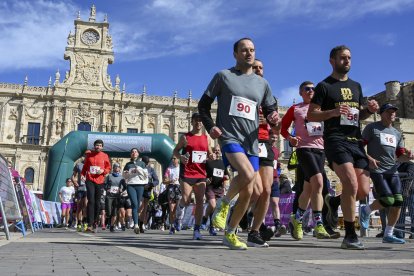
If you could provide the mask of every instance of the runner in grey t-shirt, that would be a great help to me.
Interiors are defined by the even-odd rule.
[[[372,211],[388,207],[389,211],[387,217],[387,225],[384,232],[383,243],[404,244],[406,240],[395,237],[393,234],[394,227],[399,217],[403,201],[401,183],[397,169],[398,165],[397,160],[402,161],[407,161],[407,159],[413,159],[414,155],[404,148],[404,146],[401,133],[391,125],[395,120],[398,108],[390,104],[384,104],[380,109],[381,121],[372,123],[366,126],[362,134],[363,140],[367,145],[369,164],[370,162],[370,176],[373,182],[377,196],[375,201],[370,205],[360,205],[360,226],[366,229],[369,227],[369,221]]]
[[[233,54],[236,60],[236,66],[230,69],[221,71],[215,75],[199,102],[198,108],[205,127],[212,139],[218,139],[223,151],[223,161],[226,166],[230,164],[239,174],[233,178],[228,192],[217,208],[217,212],[213,219],[213,225],[218,228],[226,229],[223,243],[231,249],[243,250],[247,249],[247,245],[239,240],[235,233],[236,228],[248,206],[259,166],[258,149],[258,110],[261,105],[264,114],[269,123],[274,125],[279,123],[279,116],[276,110],[276,103],[272,95],[270,87],[266,80],[254,74],[252,68],[255,58],[255,49],[253,41],[249,38],[243,38],[234,43]],[[226,228],[226,220],[231,199],[239,193],[239,202],[234,209],[230,221]],[[213,122],[210,111],[216,96],[218,101],[216,124]]]

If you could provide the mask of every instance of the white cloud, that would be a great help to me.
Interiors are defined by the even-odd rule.
[[[108,12],[110,20],[110,32],[113,36],[114,48],[117,60],[140,60],[168,56],[180,56],[202,51],[218,42],[228,41],[232,42],[242,34],[254,34],[269,33],[269,29],[291,20],[317,23],[320,27],[334,28],[336,22],[348,22],[369,14],[385,14],[401,12],[414,8],[414,0],[395,0],[391,1],[375,0],[349,0],[345,2],[333,0],[304,0],[290,1],[284,0],[262,1],[255,3],[245,0],[208,0],[154,0],[145,5],[137,1],[124,2],[121,11],[111,13],[110,6],[102,3],[102,8],[97,1],[98,18],[103,18],[100,13]],[[0,3],[0,50],[1,54],[0,71],[29,67],[36,68],[50,68],[68,65],[62,58],[69,30],[73,30],[73,22],[80,7],[72,0],[23,0],[17,1],[7,0]],[[385,45],[395,44],[395,37],[387,37],[382,40]],[[82,9],[82,19],[90,12]]]
[[[370,39],[376,43],[382,46],[385,46],[390,47],[394,46],[397,40],[397,35],[393,33],[387,33],[383,34],[374,34],[370,36]]]
[[[293,86],[281,89],[280,92],[276,93],[276,97],[278,98],[278,102],[279,106],[289,107],[293,104],[294,100],[297,103],[301,102],[302,100],[301,96],[299,94],[299,89],[297,85]]]
[[[73,27],[73,22],[77,9],[73,4],[65,2],[55,2],[43,0],[37,1],[7,1],[0,4],[0,31],[2,35],[0,37],[0,50],[1,56],[0,71],[12,69],[29,68],[56,68],[63,63],[63,52],[66,45],[66,39],[69,32]]]

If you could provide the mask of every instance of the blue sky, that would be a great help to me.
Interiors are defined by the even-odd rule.
[[[121,0],[117,1],[101,0],[90,1],[0,0],[0,82],[22,83],[27,74],[30,85],[45,86],[58,67],[61,73],[69,69],[69,62],[62,59],[69,31],[74,31],[73,22],[79,9],[83,20],[88,21],[90,5],[95,4],[97,11],[97,21],[103,21],[104,14],[108,14],[115,55],[115,63],[108,67],[113,81],[118,73],[128,93],[140,93],[144,84],[150,95],[172,95],[176,89],[179,97],[186,97],[191,89],[194,98],[199,98],[216,71],[235,65],[232,53],[233,42],[242,37],[251,37],[255,43],[257,57],[264,61],[265,76],[282,105],[289,106],[294,98],[298,99],[298,85],[305,80],[319,82],[331,73],[328,57],[330,49],[336,45],[345,44],[351,48],[353,61],[350,77],[362,84],[365,95],[371,95],[384,90],[384,83],[393,80],[405,82],[414,80],[414,30],[412,21],[414,17],[414,0],[350,0],[346,1],[326,0],[264,0],[260,1],[232,0],[155,0],[151,1]]]

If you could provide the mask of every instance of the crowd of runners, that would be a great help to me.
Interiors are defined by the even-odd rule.
[[[104,140],[95,140],[93,151],[87,151],[82,161],[77,164],[59,194],[62,205],[63,226],[75,225],[78,231],[95,232],[99,229],[114,232],[132,228],[135,234],[143,233],[148,229],[164,230],[172,235],[181,230],[186,207],[194,203],[193,240],[203,240],[203,235],[218,236],[223,229],[223,244],[231,249],[243,250],[249,247],[268,247],[271,237],[279,237],[289,232],[294,240],[301,240],[305,229],[304,218],[307,208],[311,207],[315,239],[338,239],[341,234],[337,230],[339,205],[342,209],[345,231],[341,249],[365,249],[355,230],[357,200],[365,202],[369,192],[371,178],[377,199],[371,205],[360,204],[360,226],[368,229],[370,214],[375,210],[388,208],[387,224],[383,236],[383,243],[404,244],[404,239],[394,236],[394,227],[399,216],[403,200],[398,169],[399,162],[406,162],[414,158],[413,153],[404,147],[402,136],[392,125],[396,116],[397,107],[387,103],[380,107],[375,100],[364,100],[361,85],[347,77],[351,66],[351,50],[345,46],[338,46],[332,49],[329,56],[332,73],[316,85],[311,81],[303,81],[297,88],[303,102],[291,106],[283,117],[279,117],[277,101],[264,75],[264,62],[256,59],[254,43],[250,38],[242,38],[235,43],[233,49],[236,66],[216,73],[199,101],[198,111],[191,116],[191,131],[181,136],[173,152],[171,163],[160,179],[146,155],[141,157],[137,148],[130,149],[130,160],[123,168],[117,163],[112,164],[104,150]],[[298,164],[296,171],[295,199],[289,225],[282,225],[279,208],[280,184],[279,150],[277,144],[279,133],[295,148]],[[328,193],[329,183],[325,170],[325,159],[342,184],[342,195],[332,196]],[[366,126],[362,134],[360,121],[378,112],[381,120]],[[270,205],[275,224],[265,226],[264,221]],[[215,122],[211,115],[211,106],[217,97],[217,116]],[[237,232],[240,228],[249,232],[245,242]],[[153,188],[159,185],[157,194]],[[74,201],[76,211],[71,210]]]

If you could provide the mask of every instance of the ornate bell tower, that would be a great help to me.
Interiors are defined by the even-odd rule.
[[[118,83],[115,88],[112,85],[110,77],[107,72],[108,64],[114,63],[114,55],[112,42],[112,38],[108,31],[109,25],[106,14],[103,23],[96,22],[96,7],[92,5],[88,21],[82,21],[79,12],[77,18],[74,22],[75,26],[75,33],[70,32],[67,39],[67,46],[64,55],[64,60],[70,60],[70,71],[66,72],[64,81],[57,86],[92,90],[107,91],[113,92],[120,89]]]

